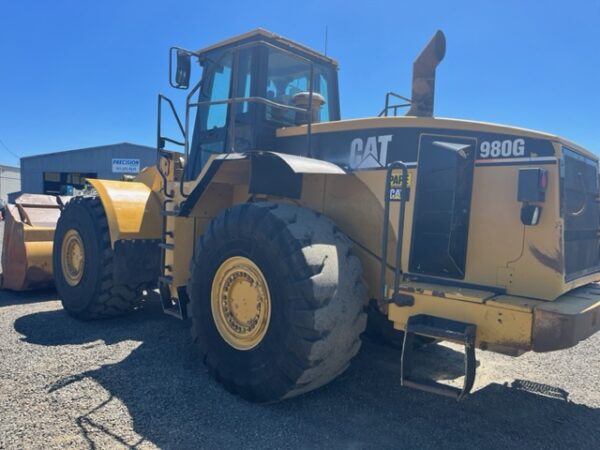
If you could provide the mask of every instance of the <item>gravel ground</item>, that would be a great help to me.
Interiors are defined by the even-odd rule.
[[[0,220],[0,242],[1,244],[4,234],[4,221]],[[1,259],[2,253],[2,245],[0,245],[0,274],[2,271]]]
[[[110,320],[82,323],[66,315],[53,292],[17,294],[0,291],[0,448],[316,448],[508,448],[597,448],[600,440],[600,363],[598,351],[600,333],[572,349],[548,354],[528,354],[516,359],[479,351],[479,378],[473,395],[461,403],[426,393],[399,387],[399,352],[368,341],[349,370],[328,386],[295,399],[272,405],[252,405],[227,393],[207,375],[189,340],[189,324],[164,315],[156,298],[130,316]],[[462,356],[451,346],[432,345],[418,352],[419,362],[439,362],[433,371],[443,378],[454,377],[461,371]]]

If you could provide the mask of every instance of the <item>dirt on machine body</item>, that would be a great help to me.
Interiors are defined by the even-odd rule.
[[[92,180],[95,196],[77,197],[66,205],[55,228],[53,259],[56,286],[66,309],[78,319],[97,319],[135,310],[147,291],[158,286],[165,313],[192,320],[192,336],[211,374],[230,391],[253,401],[268,402],[288,398],[321,386],[342,373],[359,350],[364,328],[387,342],[402,345],[401,384],[461,399],[469,393],[475,376],[477,348],[516,356],[528,351],[550,351],[571,347],[600,329],[600,224],[597,156],[577,145],[552,134],[503,125],[433,117],[435,70],[445,55],[446,37],[438,31],[414,63],[411,99],[390,92],[378,117],[341,120],[336,60],[261,28],[198,51],[171,48],[170,81],[174,88],[189,89],[182,121],[169,98],[158,96],[157,167],[147,168],[132,182]],[[411,352],[416,342],[447,340],[465,345],[465,375],[462,389],[413,376]],[[165,112],[173,113],[182,135],[166,136],[160,126]],[[199,82],[191,84],[192,60],[203,69]],[[399,109],[409,108],[407,116],[398,116]]]

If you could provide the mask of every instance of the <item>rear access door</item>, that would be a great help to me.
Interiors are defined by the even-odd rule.
[[[561,210],[564,222],[565,279],[568,281],[600,271],[600,206],[598,202],[599,189],[598,172],[598,162],[568,149],[563,146],[560,168],[561,195],[562,199]]]
[[[417,180],[411,250],[409,267],[410,273],[460,279],[464,278],[467,250],[468,232],[476,141],[470,138],[423,134],[420,139],[417,173]]]

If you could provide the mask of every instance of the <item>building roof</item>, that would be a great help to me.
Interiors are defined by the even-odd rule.
[[[256,37],[262,37],[276,41],[305,53],[311,56],[322,60],[333,65],[338,66],[338,62],[334,59],[327,56],[322,53],[304,45],[274,33],[262,28],[258,28],[251,31],[223,40],[197,51],[196,54],[200,55],[221,47],[230,45]]]
[[[120,142],[122,143],[117,143],[98,146],[88,147],[77,149],[73,149],[61,151],[54,152],[44,153],[22,157],[21,160],[33,158],[44,157],[56,155],[62,155],[66,153],[76,152],[91,151],[113,148],[121,146],[133,147],[146,150],[156,151],[156,148],[127,142]]]
[[[7,170],[11,170],[20,171],[20,167],[16,166],[12,166],[0,164],[0,169]]]

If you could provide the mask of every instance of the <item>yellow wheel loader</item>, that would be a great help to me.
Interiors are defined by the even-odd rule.
[[[343,372],[360,348],[368,318],[382,337],[402,343],[401,384],[461,399],[472,389],[477,348],[516,356],[528,351],[544,352],[571,347],[600,329],[600,254],[597,156],[556,135],[495,124],[433,117],[435,70],[445,53],[445,36],[438,31],[415,61],[411,99],[390,92],[378,117],[341,121],[336,60],[261,28],[197,51],[171,48],[170,80],[173,88],[189,89],[182,122],[168,97],[158,96],[158,164],[131,182],[89,180],[97,195],[76,197],[66,205],[55,230],[53,260],[55,283],[66,311],[83,320],[117,315],[135,309],[146,290],[158,287],[165,313],[192,321],[192,336],[209,371],[228,390],[252,401],[269,402],[292,397],[324,385]],[[417,377],[411,370],[411,353],[417,339],[448,340],[465,345],[465,385],[460,389]],[[174,114],[181,136],[167,137],[162,124],[164,110]],[[195,84],[191,81],[191,61],[198,62],[203,74]],[[402,107],[410,108],[404,117],[397,114]]]

